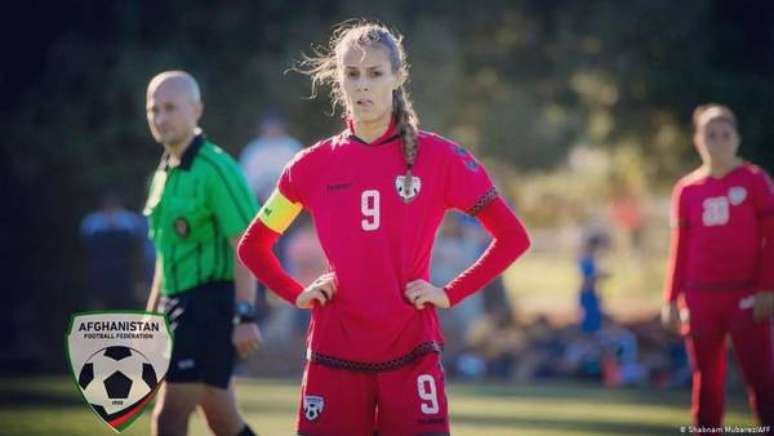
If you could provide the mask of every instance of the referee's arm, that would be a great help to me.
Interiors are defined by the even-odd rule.
[[[236,252],[242,233],[230,238],[230,245],[235,249],[234,277],[236,296],[236,302],[246,302],[251,305],[255,305],[256,295],[256,282],[254,277],[250,271],[239,261]]]
[[[242,235],[241,233],[229,239],[231,246],[235,249],[234,260],[234,274],[235,294],[236,302],[246,302],[253,306],[256,299],[256,281],[250,270],[239,261],[237,251],[238,244]],[[241,357],[245,357],[259,348],[262,340],[259,328],[255,322],[239,324],[234,327],[232,342]]]
[[[254,307],[256,295],[256,282],[250,271],[238,260],[237,247],[242,235],[249,224],[252,217],[257,211],[258,207],[237,164],[225,154],[214,155],[205,158],[212,170],[209,174],[207,186],[208,190],[207,200],[211,209],[220,228],[220,233],[227,236],[233,250],[233,271],[236,303],[248,303],[250,307]],[[243,357],[258,349],[261,339],[260,332],[255,321],[239,319],[233,330],[233,343],[239,354]]]

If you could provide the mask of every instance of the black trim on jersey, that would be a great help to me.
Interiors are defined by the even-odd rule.
[[[400,136],[399,134],[395,134],[377,143],[369,143],[355,135],[354,133],[350,133],[349,137],[353,140],[369,146],[377,146],[385,144],[393,141],[399,138]]]
[[[407,365],[415,361],[421,357],[431,352],[440,353],[442,350],[442,346],[435,342],[426,342],[419,345],[408,353],[398,358],[389,361],[373,363],[351,361],[321,354],[316,352],[311,352],[310,359],[311,362],[334,368],[365,372],[378,372],[396,369]]]
[[[493,186],[481,196],[477,201],[467,212],[470,216],[475,216],[488,206],[489,204],[497,198],[498,194],[495,188]]]
[[[202,147],[204,143],[204,134],[200,133],[194,137],[191,143],[187,148],[183,154],[180,160],[179,168],[186,171],[190,171],[194,158],[196,157]]]
[[[684,288],[699,291],[717,292],[749,289],[755,288],[757,284],[756,280],[749,279],[747,280],[738,280],[722,282],[687,282]]]
[[[229,195],[236,206],[240,215],[243,219],[243,222],[250,223],[250,218],[249,214],[244,211],[241,204],[237,199],[235,194],[228,182],[228,180],[222,170],[215,161],[203,154],[201,157],[202,161],[206,162],[214,168],[218,176],[222,181]]]

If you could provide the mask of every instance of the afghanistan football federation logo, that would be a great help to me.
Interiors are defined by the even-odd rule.
[[[124,431],[150,403],[167,372],[172,352],[172,337],[164,315],[147,312],[125,312],[113,311],[76,314],[72,316],[69,330],[66,334],[68,358],[75,381],[86,402],[99,418],[118,432]]]
[[[320,416],[323,411],[324,407],[324,398],[321,396],[310,396],[304,395],[303,402],[304,414],[307,420],[312,421],[316,420]]]
[[[406,202],[413,200],[419,193],[421,189],[421,178],[412,175],[410,182],[407,187],[406,179],[406,175],[398,175],[395,180],[395,185],[398,195]]]

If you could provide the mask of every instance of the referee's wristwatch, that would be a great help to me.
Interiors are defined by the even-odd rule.
[[[234,325],[256,322],[256,311],[254,306],[248,302],[244,301],[236,302],[233,321]]]

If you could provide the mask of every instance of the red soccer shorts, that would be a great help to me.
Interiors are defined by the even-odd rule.
[[[302,383],[297,429],[300,436],[374,436],[445,435],[449,435],[448,407],[445,392],[445,377],[438,353],[428,353],[411,363],[395,369],[376,372],[359,372],[325,366],[317,363],[307,362]]]
[[[734,351],[747,386],[748,400],[762,426],[772,427],[768,434],[774,434],[774,346],[772,340],[771,320],[754,322],[751,307],[743,307],[739,303],[753,293],[749,291],[728,291],[711,293],[690,292],[686,294],[686,303],[689,309],[690,319],[686,344],[693,370],[692,415],[694,425],[698,427],[720,427],[723,422],[728,340],[731,336]]]

